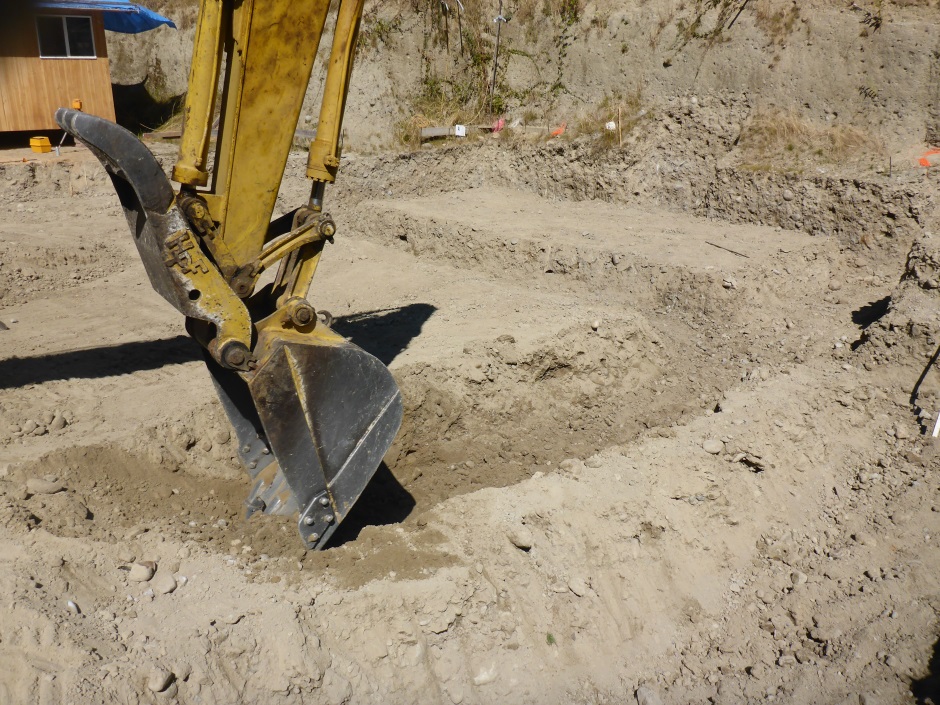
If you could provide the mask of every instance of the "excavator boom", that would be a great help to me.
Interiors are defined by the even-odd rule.
[[[335,180],[340,161],[339,139],[364,0],[340,0],[316,136],[310,147],[307,174],[312,181],[310,201],[272,221],[277,195],[331,2],[326,0],[201,0],[179,156],[172,173],[175,189],[152,154],[133,134],[108,121],[70,109],[59,109],[57,123],[96,154],[112,179],[152,287],[186,317],[187,330],[205,348],[207,365],[239,443],[239,456],[254,483],[246,503],[249,515],[257,511],[295,516],[300,536],[308,548],[322,548],[365,488],[399,430],[403,403],[394,379],[382,363],[329,328],[330,315],[313,307],[309,289],[325,244],[333,241],[337,225],[323,209],[325,186]],[[218,112],[220,125],[214,152],[210,154],[212,125]]]

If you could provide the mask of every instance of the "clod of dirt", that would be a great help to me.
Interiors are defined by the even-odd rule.
[[[637,705],[662,705],[662,701],[656,692],[649,687],[650,686],[643,685],[636,690],[635,694]]]
[[[153,692],[162,692],[166,690],[173,681],[173,674],[169,671],[165,669],[154,667],[150,672],[148,676],[147,685],[148,689]]]
[[[524,551],[529,551],[532,547],[534,543],[534,538],[531,531],[526,526],[517,526],[511,528],[507,533],[508,540],[516,547]]]
[[[128,580],[135,582],[146,582],[152,578],[156,569],[156,564],[152,561],[135,562],[130,568],[128,575]]]
[[[32,495],[51,495],[62,491],[66,488],[61,482],[55,481],[51,481],[39,478],[29,478],[26,482],[26,488],[28,493]]]
[[[724,449],[724,444],[722,441],[715,439],[709,439],[704,442],[702,447],[707,453],[715,455],[720,454]]]
[[[151,587],[156,594],[169,594],[173,592],[177,589],[177,582],[172,573],[162,571],[151,580]]]

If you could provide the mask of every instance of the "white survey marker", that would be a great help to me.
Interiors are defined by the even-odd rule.
[[[937,438],[940,433],[940,412],[938,412],[938,416],[936,421],[934,427],[932,434],[932,437]]]

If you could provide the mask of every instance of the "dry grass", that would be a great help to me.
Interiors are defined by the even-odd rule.
[[[612,146],[618,143],[620,131],[625,137],[644,119],[648,116],[648,111],[644,109],[642,90],[638,88],[628,95],[617,93],[608,95],[598,104],[582,112],[570,132],[572,137],[583,136],[595,136]],[[620,122],[620,130],[610,131],[605,128],[608,122]]]
[[[866,130],[850,125],[828,125],[812,122],[794,113],[775,110],[762,110],[754,114],[743,129],[738,144],[743,153],[744,161],[752,165],[764,165],[772,169],[791,170],[807,164],[820,162],[837,163],[872,161],[884,160],[885,148],[881,140]]]

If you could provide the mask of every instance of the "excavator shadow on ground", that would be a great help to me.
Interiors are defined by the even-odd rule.
[[[165,366],[195,362],[203,359],[200,347],[186,334],[158,340],[128,342],[111,346],[101,346],[28,357],[16,357],[0,360],[0,389],[11,389],[58,380],[77,379],[89,379],[121,375],[160,368]],[[437,309],[429,304],[410,304],[403,307],[353,314],[334,318],[333,327],[338,333],[348,338],[387,365],[419,335],[423,325]]]

